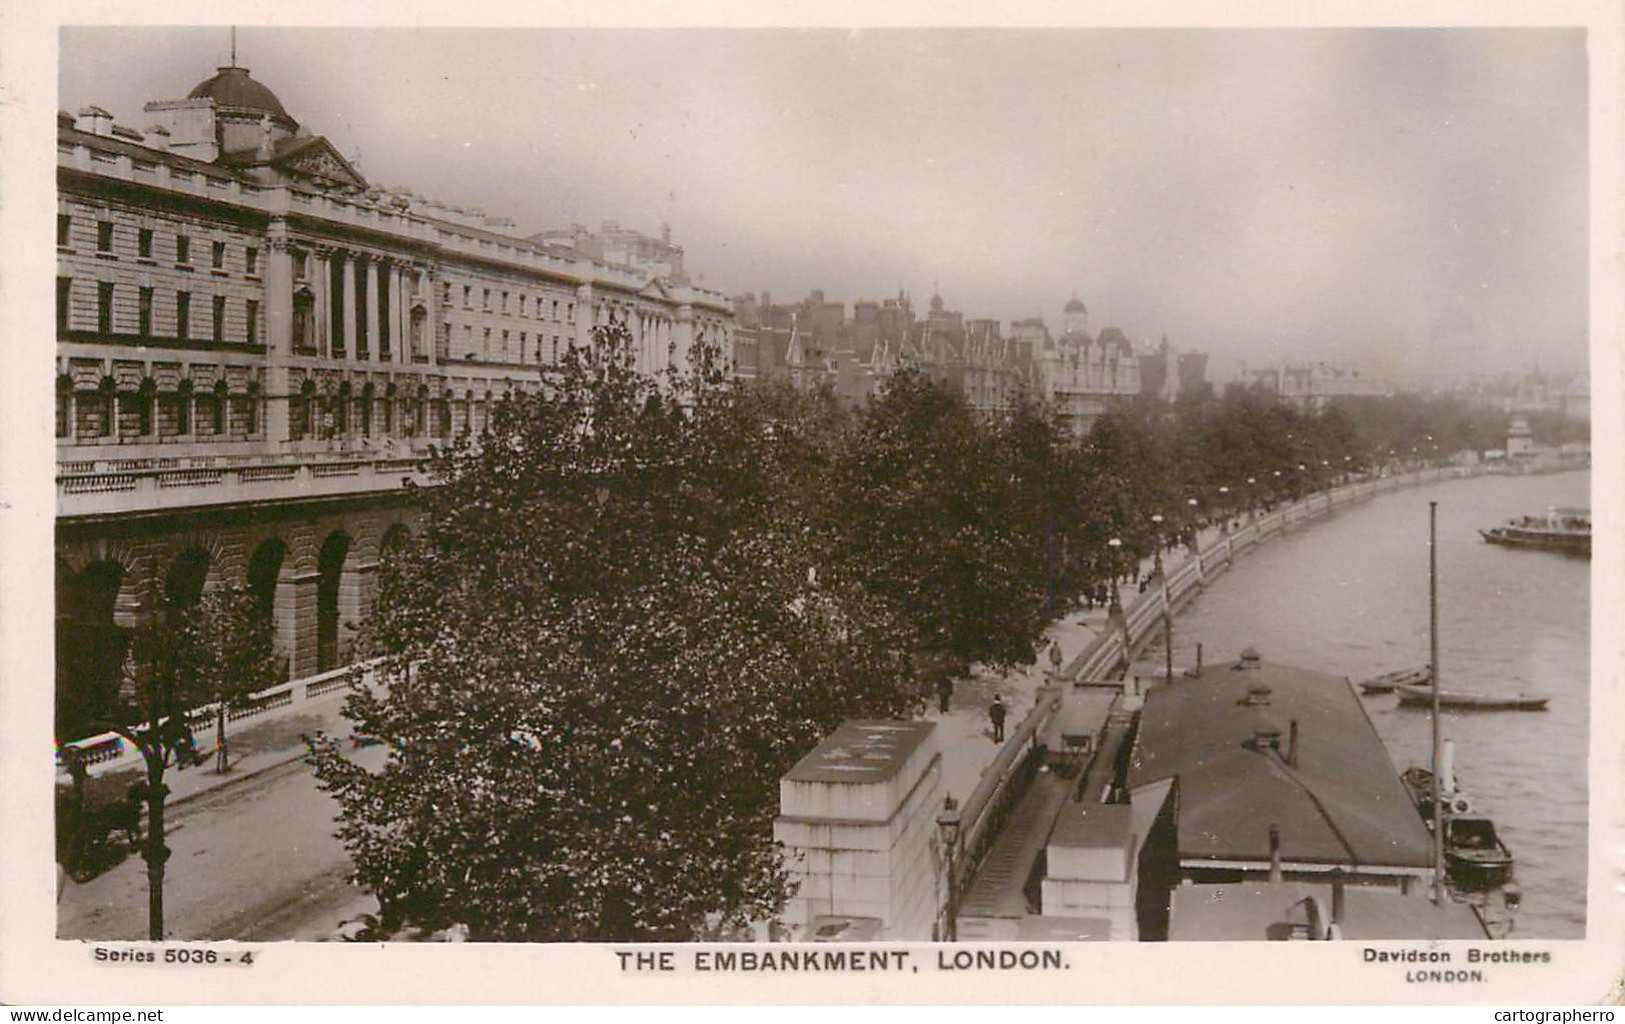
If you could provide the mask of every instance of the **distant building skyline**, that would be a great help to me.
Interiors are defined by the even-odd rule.
[[[1396,379],[1470,355],[1490,370],[1582,369],[1587,357],[1585,51],[1579,30],[1093,31],[687,31],[682,52],[706,51],[703,68],[689,66],[660,31],[247,29],[238,31],[238,59],[324,128],[337,151],[373,181],[407,181],[452,205],[505,210],[525,235],[611,219],[647,231],[669,222],[708,288],[796,292],[812,281],[851,297],[879,280],[921,296],[932,281],[980,314],[1009,323],[1081,285],[1101,322],[1123,323],[1133,338],[1184,337],[1211,353],[1221,378],[1228,363],[1356,359]],[[226,29],[70,29],[63,30],[59,101],[70,110],[101,103],[122,123],[145,127],[135,97],[178,94],[195,67],[226,62]],[[1017,80],[993,71],[1015,62],[1026,70]]]

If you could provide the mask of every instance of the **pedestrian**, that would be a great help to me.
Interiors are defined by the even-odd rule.
[[[1049,656],[1053,669],[1056,673],[1060,672],[1063,662],[1063,656],[1059,642],[1057,641],[1051,643]]]
[[[1006,717],[1006,709],[1001,696],[996,694],[989,709],[989,715],[993,728],[993,739],[995,743],[1002,743],[1004,739],[1004,725]]]
[[[940,712],[944,714],[949,712],[951,699],[953,692],[953,682],[950,675],[944,674],[938,680],[937,690],[939,699]]]

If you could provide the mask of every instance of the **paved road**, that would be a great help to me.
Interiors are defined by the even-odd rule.
[[[349,856],[331,832],[337,804],[317,787],[309,766],[297,760],[210,791],[169,810],[169,861],[165,888],[166,934],[168,938],[260,940],[323,938],[343,919],[372,908],[371,899],[347,883]],[[58,906],[58,937],[90,939],[144,939],[147,935],[146,863],[134,854],[103,875],[82,884],[68,883]],[[357,760],[373,769],[383,764],[384,748],[360,750]]]

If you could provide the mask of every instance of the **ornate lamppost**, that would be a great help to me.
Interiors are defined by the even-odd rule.
[[[1112,578],[1111,599],[1109,614],[1121,614],[1121,607],[1118,580],[1119,573],[1118,560],[1118,553],[1122,543],[1121,538],[1113,537],[1106,542],[1111,551],[1109,563]]]
[[[1156,537],[1156,545],[1154,555],[1154,576],[1161,576],[1163,571],[1162,556],[1163,537],[1162,526],[1165,517],[1160,513],[1154,513],[1151,517]]]

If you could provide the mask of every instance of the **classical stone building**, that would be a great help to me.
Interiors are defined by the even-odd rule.
[[[295,678],[343,666],[371,607],[378,554],[415,528],[409,489],[429,445],[481,432],[503,394],[539,389],[570,344],[589,345],[594,325],[623,322],[634,336],[639,368],[652,373],[685,360],[696,342],[732,351],[732,308],[723,295],[692,286],[682,275],[602,262],[578,251],[516,236],[509,221],[371,185],[326,138],[308,133],[246,69],[226,66],[178,100],[147,104],[148,127],[132,131],[97,107],[59,116],[56,316],[57,612],[60,661],[74,671],[117,671],[123,630],[152,615],[164,599],[192,600],[208,586],[247,584],[274,619],[279,650]]]
[[[1118,400],[1138,395],[1141,389],[1139,361],[1129,340],[1115,327],[1104,328],[1097,338],[1089,333],[1089,310],[1076,296],[1064,306],[1061,337],[1052,339],[1040,321],[1024,321],[1015,333],[1026,344],[1034,344],[1034,391],[1054,408],[1076,434],[1085,435],[1094,421]]]

